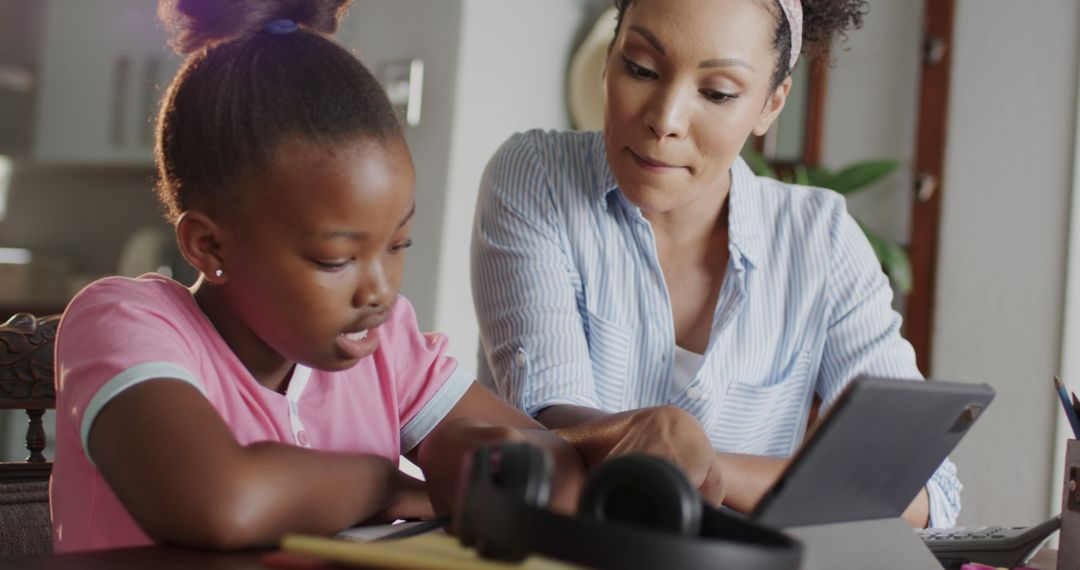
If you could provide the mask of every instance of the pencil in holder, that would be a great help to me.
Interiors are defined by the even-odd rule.
[[[1061,516],[1057,570],[1080,570],[1080,440],[1070,439],[1067,443]]]

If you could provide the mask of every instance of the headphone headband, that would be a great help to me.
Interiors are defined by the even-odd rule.
[[[600,569],[628,570],[662,568],[738,568],[742,570],[798,570],[801,560],[801,545],[790,537],[744,518],[705,507],[702,514],[700,534],[693,536],[616,521],[597,520],[585,516],[569,517],[558,514],[524,500],[519,491],[528,486],[519,481],[496,481],[498,477],[489,477],[491,448],[482,448],[473,455],[473,472],[483,474],[471,479],[454,527],[463,543],[474,543],[483,556],[519,561],[532,553]],[[499,453],[501,464],[513,459],[515,453],[507,452],[507,448],[524,444],[503,444]],[[623,456],[609,461],[637,462],[641,457]],[[525,460],[537,466],[536,460]]]

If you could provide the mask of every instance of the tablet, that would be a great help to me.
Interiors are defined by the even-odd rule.
[[[851,382],[818,428],[798,451],[784,472],[751,513],[751,519],[778,528],[899,517],[994,397],[994,390],[986,384],[968,384],[937,381],[898,380],[861,377]]]

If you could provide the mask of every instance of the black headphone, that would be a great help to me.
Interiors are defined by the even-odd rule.
[[[742,517],[707,506],[679,468],[662,459],[645,455],[625,455],[606,461],[591,474],[583,490],[576,518],[547,511],[553,460],[545,450],[528,444],[507,443],[477,449],[467,462],[452,528],[464,545],[475,546],[482,556],[516,562],[533,553],[598,569],[705,568],[729,568],[743,570],[798,570],[803,547],[792,538]]]

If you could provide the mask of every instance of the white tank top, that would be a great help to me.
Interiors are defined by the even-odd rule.
[[[681,393],[692,382],[700,368],[704,359],[703,355],[685,349],[676,345],[675,349],[671,388],[674,394]]]

